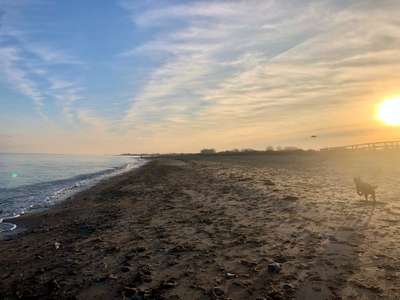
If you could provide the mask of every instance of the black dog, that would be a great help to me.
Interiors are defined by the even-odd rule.
[[[371,195],[373,200],[376,201],[376,197],[375,190],[377,187],[367,183],[361,180],[360,177],[355,177],[354,180],[356,187],[357,194],[361,196],[364,196],[366,201],[368,200],[368,196]]]

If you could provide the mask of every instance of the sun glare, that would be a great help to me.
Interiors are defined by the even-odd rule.
[[[388,125],[395,126],[400,126],[400,97],[396,98],[394,98],[386,100],[380,104],[378,111],[378,118],[386,124]]]

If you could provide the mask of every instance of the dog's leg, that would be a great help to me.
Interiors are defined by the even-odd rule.
[[[366,193],[363,195],[365,196],[365,200],[368,201],[368,194]]]
[[[376,202],[376,196],[375,191],[373,191],[372,196],[374,202]]]

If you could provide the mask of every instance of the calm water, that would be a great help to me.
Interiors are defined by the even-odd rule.
[[[13,225],[6,222],[6,218],[22,214],[33,209],[39,209],[48,207],[64,199],[74,193],[90,186],[103,179],[131,169],[139,166],[145,162],[138,158],[133,157],[111,156],[86,156],[64,155],[32,154],[0,154],[0,221],[4,220],[0,225],[0,231],[13,229]]]

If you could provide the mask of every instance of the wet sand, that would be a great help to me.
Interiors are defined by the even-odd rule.
[[[303,299],[395,299],[399,295],[400,253],[398,242],[400,231],[400,204],[379,201],[375,204],[364,201],[355,195],[351,184],[342,186],[339,181],[328,181],[317,174],[306,175],[285,169],[275,168],[259,159],[227,159],[198,157],[181,160],[161,159],[155,160],[138,169],[103,182],[48,211],[17,218],[19,233],[0,241],[0,299],[36,298],[44,299]]]

